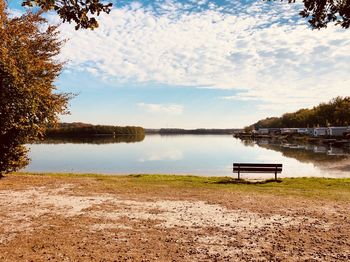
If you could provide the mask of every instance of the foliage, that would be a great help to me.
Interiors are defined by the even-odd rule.
[[[304,9],[300,13],[301,17],[307,18],[312,17],[308,20],[313,29],[318,29],[327,27],[327,23],[334,22],[344,28],[350,28],[350,0],[336,0],[338,1],[330,0],[303,0],[304,4]]]
[[[0,0],[0,37],[1,41],[0,50],[0,168],[0,174],[17,170],[28,164],[27,151],[23,144],[32,142],[42,136],[48,123],[55,123],[58,114],[66,112],[66,106],[69,98],[69,94],[59,94],[54,92],[56,88],[54,82],[61,71],[63,65],[53,59],[59,53],[62,43],[58,38],[58,33],[55,26],[46,26],[46,21],[38,14],[28,13],[18,18],[9,18],[6,12],[6,6],[3,0]]]
[[[334,126],[346,126],[350,125],[350,97],[337,97],[326,103],[322,103],[316,106],[311,109],[301,109],[293,113],[287,113],[279,117],[272,117],[261,120],[256,123],[252,125],[255,129],[262,128],[274,128],[293,127],[297,128],[301,127]]]
[[[75,28],[94,29],[98,27],[98,23],[94,15],[99,16],[101,12],[109,13],[111,11],[112,3],[105,4],[98,0],[40,0],[24,0],[22,5],[31,7],[34,6],[38,6],[44,11],[55,10],[60,17],[64,22],[69,22],[70,24],[73,20],[76,24]]]
[[[245,126],[244,129],[245,134],[246,133],[250,133],[253,129],[253,127],[251,126]]]
[[[304,5],[303,10],[299,12],[299,15],[304,18],[309,18],[308,22],[313,29],[317,29],[326,28],[329,23],[334,23],[346,29],[350,27],[350,0],[302,0]],[[295,3],[297,0],[286,0],[290,3]],[[271,0],[264,0],[267,1],[273,1]]]
[[[129,126],[123,127],[119,126],[101,125],[95,125],[80,123],[62,123],[56,128],[49,128],[46,133],[47,138],[48,137],[84,137],[96,135],[104,135],[127,136],[131,136],[144,137],[145,133],[143,127]]]
[[[104,3],[100,0],[23,0],[23,6],[27,6],[31,7],[35,5],[41,7],[43,11],[55,10],[63,21],[64,22],[75,22],[76,26],[76,29],[82,28],[86,29],[87,28],[93,29],[99,26],[95,17],[101,14],[101,12],[108,13],[111,11],[112,3]],[[304,6],[303,10],[299,14],[304,18],[309,18],[309,22],[312,28],[319,29],[326,27],[328,23],[333,22],[345,28],[349,28],[350,24],[350,0],[303,0]],[[296,0],[288,0],[289,3],[294,3]]]

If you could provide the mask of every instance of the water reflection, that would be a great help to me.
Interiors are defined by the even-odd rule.
[[[280,142],[273,140],[261,139],[254,142],[260,147],[270,150],[281,152],[283,156],[296,159],[300,162],[305,163],[311,163],[320,168],[327,171],[332,170],[346,171],[350,171],[350,147],[346,146],[341,147],[337,146],[327,145],[303,144],[288,143],[284,142]]]
[[[220,176],[235,176],[232,172],[232,162],[283,163],[283,170],[281,177],[315,176],[320,177],[350,177],[350,155],[349,148],[343,148],[330,146],[302,144],[283,143],[271,140],[243,141],[236,139],[229,135],[190,135],[172,136],[148,135],[144,138],[126,137],[103,137],[56,140],[49,140],[39,144],[29,145],[32,163],[24,170],[34,172],[65,172],[88,173],[123,174],[149,173],[182,174]],[[244,174],[243,177],[250,178],[271,178],[271,174]]]
[[[132,143],[141,142],[144,140],[145,136],[143,135],[139,136],[135,136],[127,135],[122,136],[100,135],[97,135],[93,136],[81,136],[61,137],[47,138],[44,140],[37,143],[38,144],[65,144],[69,143],[74,144],[100,144],[121,143]]]
[[[268,149],[271,149],[277,151],[282,152],[284,156],[288,157],[292,157],[302,162],[308,162],[331,161],[329,162],[340,160],[346,158],[350,155],[350,147],[339,147],[322,145],[302,144],[296,144],[281,142],[277,142],[273,140],[262,139],[254,142],[261,147]],[[246,144],[246,142],[243,143]]]
[[[181,160],[183,157],[183,155],[181,151],[179,150],[165,150],[167,151],[160,152],[148,153],[143,157],[139,159],[140,162],[153,161],[159,161],[170,160],[174,161]]]

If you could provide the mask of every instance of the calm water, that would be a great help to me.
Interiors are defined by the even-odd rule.
[[[149,135],[141,141],[132,143],[132,140],[126,140],[127,144],[119,140],[107,139],[80,142],[72,141],[48,141],[47,143],[30,145],[30,155],[32,162],[24,171],[39,172],[64,172],[87,173],[124,174],[149,173],[186,174],[216,176],[232,176],[232,162],[283,163],[283,169],[281,177],[315,176],[320,177],[350,177],[350,148],[336,148],[308,145],[302,145],[280,144],[265,140],[261,140],[257,142],[244,142],[229,135],[187,135],[171,136]],[[273,177],[273,174],[243,174],[243,177],[252,178]]]

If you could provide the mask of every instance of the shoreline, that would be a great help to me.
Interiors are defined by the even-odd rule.
[[[185,188],[205,188],[211,190],[225,191],[226,190],[245,192],[243,191],[265,194],[274,194],[288,196],[293,196],[313,198],[317,198],[322,195],[325,200],[346,200],[350,201],[350,178],[305,177],[278,178],[277,180],[272,178],[251,180],[253,179],[237,179],[231,176],[211,176],[189,175],[163,174],[125,174],[115,175],[92,173],[52,173],[30,172],[16,172],[18,173],[6,174],[0,180],[0,185],[8,177],[39,178],[52,179],[57,179],[65,181],[84,179],[95,181],[100,181],[112,184],[118,187],[119,182],[126,184],[131,187],[144,187],[151,190],[155,189],[159,186],[169,187],[174,186],[178,189]]]
[[[139,177],[143,176],[154,177],[175,177],[180,180],[188,177],[192,177],[205,180],[207,179],[224,180],[240,181],[243,183],[250,182],[274,181],[274,173],[241,173],[240,180],[238,180],[237,173],[224,173],[221,175],[216,175],[209,173],[207,174],[201,173],[149,173],[138,172],[133,173],[99,172],[83,172],[51,171],[28,171],[24,170],[22,171],[14,172],[8,174],[16,175],[28,175],[68,177],[117,177],[121,178],[126,177]],[[285,176],[280,172],[277,177],[279,181],[283,180],[296,179],[330,179],[337,180],[350,179],[350,176],[332,175],[317,176],[313,175],[307,176],[302,175],[300,176],[291,176],[289,175]]]
[[[341,146],[345,146],[350,147],[350,140],[349,138],[341,137],[332,137],[328,136],[314,137],[306,135],[293,134],[285,135],[264,135],[240,133],[238,134],[233,135],[234,137],[243,140],[254,140],[265,139],[277,141],[282,142],[293,142],[300,143],[319,144],[328,145]]]

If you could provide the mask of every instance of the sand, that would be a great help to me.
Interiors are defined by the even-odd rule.
[[[131,192],[104,190],[100,187],[98,182],[91,179],[71,180],[48,178],[31,181],[30,177],[11,176],[0,182],[0,261],[201,261],[350,261],[350,255],[350,214],[349,204],[300,199],[291,197],[277,197],[270,195],[257,195],[239,192],[235,193],[208,191],[204,192],[188,188],[184,194],[173,188],[167,192],[144,192],[138,195]]]

